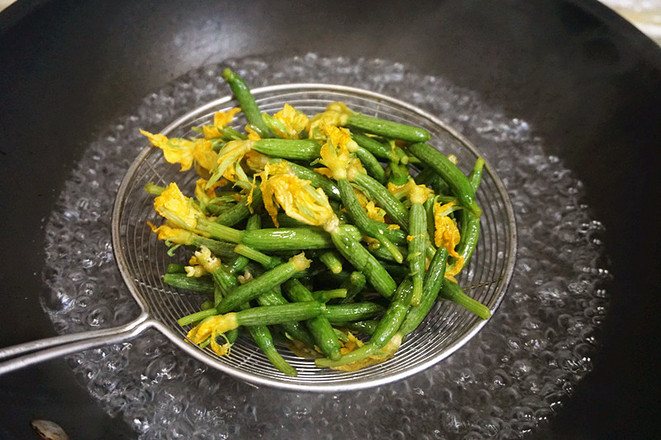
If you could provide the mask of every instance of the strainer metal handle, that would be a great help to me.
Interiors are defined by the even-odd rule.
[[[137,336],[147,329],[155,325],[154,321],[148,319],[148,314],[143,313],[134,320],[124,325],[103,329],[63,335],[28,342],[0,349],[0,375],[7,373],[38,363],[70,354],[98,347],[127,341]]]

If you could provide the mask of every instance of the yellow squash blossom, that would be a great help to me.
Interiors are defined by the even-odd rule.
[[[186,337],[196,344],[200,344],[204,342],[213,335],[217,335],[234,329],[238,327],[238,321],[236,317],[236,313],[230,313],[212,316],[205,319],[199,324],[189,331]]]
[[[220,356],[229,355],[232,345],[232,344],[225,335],[224,333],[219,333],[215,330],[210,339],[210,346],[213,351]],[[224,338],[225,342],[224,344],[218,344],[217,339],[219,336]]]
[[[380,364],[393,357],[398,350],[402,342],[402,335],[398,333],[393,336],[389,342],[376,353],[359,360],[346,364],[338,366],[334,366],[330,367],[336,370],[351,372],[362,369],[372,365]],[[349,342],[345,344],[340,352],[344,355],[356,350],[365,345],[363,343],[349,332],[347,335]]]
[[[320,163],[327,167],[334,179],[338,180],[344,178],[351,180],[356,173],[365,171],[361,163],[352,153],[359,147],[351,138],[350,133],[347,129],[326,124],[321,127],[326,135],[326,142],[321,146],[320,153],[321,158]]]
[[[194,162],[202,168],[208,170],[215,165],[216,155],[212,148],[212,143],[204,139],[198,139],[190,140],[179,138],[170,138],[161,134],[153,134],[141,129],[140,132],[148,138],[152,144],[162,150],[165,160],[169,163],[181,165],[181,171],[186,171],[190,169]]]
[[[288,216],[309,225],[322,226],[329,222],[335,215],[324,192],[320,187],[316,189],[311,186],[309,181],[298,178],[289,168],[287,164],[282,163],[267,164],[264,171],[261,175],[262,183],[260,184],[265,208],[273,220],[274,224],[278,227],[277,214],[277,204],[281,207]]]
[[[387,187],[388,191],[392,194],[397,198],[399,199],[403,197],[407,194],[407,184],[409,183],[402,185],[397,185],[392,182],[388,182]]]
[[[245,154],[245,163],[251,170],[255,172],[259,172],[263,171],[266,164],[272,159],[268,156],[253,150],[251,150]]]
[[[209,186],[206,179],[201,178],[196,181],[195,188],[195,196],[200,203],[202,209],[212,201],[216,198],[215,189],[223,186],[227,184],[227,180],[222,179]]]
[[[204,268],[199,262],[196,256],[192,255],[190,258],[187,266],[184,267],[187,277],[191,277],[198,278],[208,273]]]
[[[366,214],[367,212],[368,217],[372,219],[380,222],[385,224],[385,216],[386,212],[381,208],[377,207],[374,202],[370,200],[370,201],[365,204]]]
[[[223,333],[238,327],[235,313],[229,313],[224,315],[217,315],[206,318],[199,324],[188,332],[187,337],[193,343],[202,346],[208,342],[210,348],[217,354],[221,356],[229,355],[232,345],[227,339]],[[226,340],[224,344],[220,344],[216,341],[218,337],[222,337]]]
[[[199,277],[207,273],[211,274],[217,270],[221,265],[221,261],[211,253],[211,251],[205,246],[201,246],[199,250],[195,251],[193,256],[189,260],[189,265],[184,268],[188,277]]]
[[[247,153],[252,150],[255,141],[247,140],[233,140],[224,145],[218,153],[216,163],[212,170],[212,175],[209,179],[207,186],[213,185],[216,181],[222,177],[232,182],[242,181],[252,184],[241,167],[240,162]]]
[[[248,134],[248,136],[247,134],[248,140],[255,141],[259,140],[262,138],[261,137],[257,131],[253,129],[250,125],[246,125],[245,129]]]
[[[222,131],[225,127],[231,123],[237,113],[241,112],[240,108],[233,108],[223,112],[219,111],[214,114],[213,120],[213,124],[209,125],[204,125],[202,128],[205,139],[210,139],[215,138],[222,137]]]
[[[171,182],[161,194],[154,199],[154,207],[157,213],[168,220],[175,226],[179,228],[191,231],[195,231],[197,224],[197,219],[205,216],[193,200],[183,195],[176,183]]]
[[[391,194],[398,198],[400,198],[406,195],[412,203],[423,203],[430,197],[434,195],[433,190],[424,185],[417,185],[413,179],[409,178],[406,184],[402,185],[396,185],[389,181],[387,188]]]
[[[193,244],[194,234],[187,230],[170,226],[171,225],[165,224],[157,227],[150,222],[146,222],[152,231],[157,234],[158,239],[171,243],[185,245],[189,245]]]
[[[298,112],[295,108],[288,104],[285,104],[282,110],[276,113],[272,117],[273,123],[270,128],[279,137],[287,139],[297,139],[300,137],[300,133],[308,127],[309,119],[305,114]]]
[[[328,105],[325,111],[314,116],[310,119],[307,130],[310,138],[323,139],[326,135],[322,127],[326,125],[337,126],[344,126],[352,112],[348,108],[345,103],[335,102]]]
[[[409,200],[413,203],[424,204],[430,196],[433,196],[433,191],[429,188],[424,185],[417,185],[413,179],[409,178],[409,180],[406,186],[407,188]]]
[[[200,249],[194,252],[194,256],[196,260],[197,264],[202,266],[206,272],[211,273],[215,272],[221,265],[221,261],[215,256],[211,253],[210,249],[205,246],[201,246]]]
[[[454,206],[455,202],[450,202],[443,205],[437,202],[434,205],[434,214],[435,230],[434,239],[436,247],[443,247],[448,250],[449,255],[457,260],[446,271],[445,276],[451,278],[458,274],[462,268],[464,263],[464,258],[456,252],[455,247],[460,243],[460,233],[456,224],[447,214],[448,210]]]

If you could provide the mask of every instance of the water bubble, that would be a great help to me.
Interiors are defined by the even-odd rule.
[[[311,52],[297,57],[254,57],[226,61],[223,66],[202,66],[145,98],[133,114],[114,122],[89,147],[67,181],[57,205],[44,225],[46,269],[42,275],[45,286],[42,303],[58,332],[71,332],[124,323],[140,311],[123,284],[112,257],[110,219],[114,195],[131,161],[145,145],[137,129],[158,127],[194,106],[228,93],[219,75],[220,67],[231,66],[255,86],[295,81],[339,83],[390,93],[437,116],[473,140],[505,183],[515,211],[519,241],[518,258],[509,292],[496,314],[472,341],[440,365],[403,382],[358,393],[335,395],[307,395],[249,387],[181,353],[167,338],[155,331],[147,331],[124,346],[105,347],[70,356],[70,365],[95,399],[113,416],[121,417],[143,439],[170,438],[267,438],[291,440],[291,432],[301,432],[302,438],[420,438],[424,439],[489,438],[520,438],[550,418],[573,391],[578,381],[590,371],[608,304],[608,283],[611,279],[601,240],[605,229],[582,201],[583,185],[557,156],[549,155],[531,123],[488,106],[476,92],[460,88],[441,77],[419,74],[401,63],[345,57],[325,57]]]

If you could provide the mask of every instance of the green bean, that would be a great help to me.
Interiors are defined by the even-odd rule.
[[[279,258],[269,256],[244,245],[237,245],[236,252],[258,262],[268,269],[272,269],[281,263]],[[320,323],[314,322],[307,325],[318,346],[323,346],[329,349],[328,331],[324,331],[324,323]],[[288,325],[283,324],[286,330],[293,338],[302,342],[306,345],[311,347],[313,343],[307,336],[303,336],[298,325]],[[258,298],[259,305],[273,305],[286,302],[283,297],[281,301],[272,294],[263,295]],[[291,279],[283,284],[287,292],[290,293],[292,289],[306,289],[298,280]],[[311,295],[307,295],[299,290],[293,291],[299,295],[291,299],[300,302],[315,300]],[[320,317],[319,320],[326,320]],[[321,335],[316,334],[321,331]],[[329,350],[327,353],[333,352]]]
[[[214,287],[212,279],[209,276],[200,278],[193,277],[189,277],[184,273],[168,273],[164,275],[163,279],[165,283],[173,287],[181,289],[188,290],[205,294],[214,294]]]
[[[308,320],[321,315],[326,316],[331,322],[335,321],[360,320],[368,319],[383,313],[383,308],[373,303],[358,303],[343,305],[334,305],[326,306],[315,301],[307,301],[278,305],[252,307],[236,312],[231,312],[209,316],[202,320],[202,326],[206,323],[212,324],[214,329],[220,333],[242,326],[283,324],[283,322]]]
[[[390,305],[376,325],[368,343],[357,349],[344,355],[338,359],[317,359],[315,362],[318,367],[336,367],[362,360],[372,355],[379,353],[381,349],[394,337],[406,315],[410,305],[412,292],[412,283],[407,279],[399,285],[397,290]]]
[[[403,262],[403,258],[396,245],[386,238],[381,229],[375,226],[375,222],[371,222],[365,211],[362,207],[349,181],[345,177],[337,180],[341,195],[343,199],[345,208],[357,227],[365,234],[379,241],[382,246],[390,252],[394,259],[399,263]]]
[[[427,219],[425,210],[422,203],[413,203],[410,210],[410,218],[409,225],[411,238],[409,242],[407,259],[409,263],[410,272],[413,285],[413,294],[411,300],[411,305],[419,305],[422,296],[423,282],[426,260],[425,245],[428,238],[427,232]]]
[[[314,339],[316,344],[323,353],[330,358],[335,359],[341,357],[340,349],[340,345],[336,335],[328,320],[324,315],[309,319],[306,323],[307,327]],[[310,301],[314,299],[312,294],[299,280],[289,280],[283,284],[284,289],[292,300],[299,302]]]
[[[424,279],[423,292],[421,299],[418,305],[411,307],[398,332],[404,337],[416,329],[428,313],[435,302],[442,285],[447,264],[448,252],[444,247],[440,247],[436,252],[430,263]]]
[[[335,251],[327,251],[322,253],[319,257],[319,259],[332,273],[337,274],[341,272],[343,268],[342,265],[342,261]]]
[[[385,145],[374,138],[358,132],[352,129],[351,134],[351,138],[361,147],[369,151],[376,157],[380,159],[390,161],[394,159],[394,154],[390,147]]]
[[[457,283],[445,279],[439,296],[444,299],[454,302],[474,313],[482,319],[488,319],[491,315],[489,308],[464,293]]]
[[[314,341],[302,323],[297,321],[286,321],[279,324],[287,335],[288,335],[294,340],[302,342],[305,346],[314,347]],[[282,295],[274,290],[267,291],[263,293],[256,298],[257,303],[261,306],[270,306],[290,304]]]
[[[357,173],[353,180],[365,193],[370,199],[374,200],[377,205],[384,209],[391,220],[399,225],[406,231],[408,231],[408,211],[402,202],[396,198],[382,185],[378,181],[363,173]]]
[[[293,377],[297,376],[297,370],[293,367],[280,355],[275,346],[271,333],[266,325],[256,325],[254,326],[249,326],[248,331],[256,344],[264,353],[274,367],[286,375]],[[248,304],[243,304],[240,309],[244,310],[250,307]]]
[[[429,132],[421,128],[395,122],[365,115],[357,113],[351,113],[348,118],[346,125],[364,132],[371,133],[391,139],[398,139],[409,142],[425,142],[431,138]]]
[[[476,216],[479,217],[482,212],[475,199],[475,191],[465,175],[444,155],[429,145],[422,143],[416,143],[409,146],[408,150],[426,164],[435,170],[450,187],[458,199],[460,204]]]
[[[248,86],[243,79],[229,68],[225,68],[220,76],[228,83],[244,114],[248,123],[257,128],[260,137],[264,138],[274,136],[263,121],[259,108]]]
[[[341,299],[346,298],[347,290],[342,288],[337,289],[323,290],[316,290],[312,292],[312,296],[314,300],[322,303],[326,303],[332,299]]]
[[[335,322],[334,324],[335,326],[345,328],[353,332],[363,333],[367,335],[372,335],[376,329],[379,321],[375,320],[362,320],[364,321],[346,322]]]
[[[464,261],[464,265],[467,265],[477,245],[480,233],[480,218],[465,210],[459,211],[459,218],[461,227],[460,234],[460,241],[456,249],[457,253],[463,257]],[[483,159],[478,158],[476,162],[473,170],[469,176],[469,181],[475,192],[479,186],[481,180],[483,167],[485,163]]]
[[[251,149],[268,156],[294,160],[312,161],[318,158],[321,144],[318,140],[312,139],[292,139],[269,138],[256,140]]]
[[[382,314],[385,311],[383,307],[373,302],[356,302],[348,304],[327,305],[324,315],[331,323],[349,321],[359,321],[373,318]]]
[[[365,288],[367,281],[366,277],[363,273],[358,271],[354,271],[342,282],[341,287],[347,290],[347,296],[341,300],[340,303],[347,303],[351,301]]]
[[[269,291],[290,278],[297,272],[305,269],[308,266],[301,261],[306,258],[302,254],[289,261],[274,268],[262,275],[252,280],[250,283],[244,284],[234,289],[226,295],[216,308],[217,313],[221,314],[233,310],[240,305],[257,297],[261,294]]]
[[[313,347],[313,341],[300,323],[296,322],[289,322],[280,324],[287,335],[288,333],[293,339],[301,342],[309,347]],[[258,304],[263,306],[270,305],[277,305],[286,304],[287,300],[279,293],[274,290],[266,292],[257,297]],[[249,220],[245,230],[255,230],[259,228],[261,218],[257,215],[253,215]],[[274,257],[269,257],[264,266],[268,270],[272,269],[281,264],[281,259]],[[237,245],[237,248],[245,248],[247,252],[252,252],[252,256],[256,256],[254,253],[262,254],[257,251],[252,250],[244,245]],[[244,254],[239,257],[249,261],[249,257]],[[260,258],[263,262],[265,258]],[[268,257],[264,254],[261,255]]]
[[[293,321],[303,321],[321,315],[327,307],[314,301],[310,302],[290,303],[281,305],[261,306],[248,308],[234,313],[237,326],[268,325],[280,324]],[[228,316],[233,313],[227,313]]]
[[[374,247],[368,246],[368,249],[372,255],[381,260],[389,261],[389,262],[401,264],[403,262],[396,261],[392,254],[387,250],[382,247]],[[403,259],[406,259],[408,255],[408,250],[404,247],[398,246],[398,252],[402,255]]]
[[[312,249],[327,249],[333,247],[333,243],[329,236],[321,230],[316,230],[304,227],[298,228],[275,228],[263,229],[252,231],[245,231],[240,239],[236,243],[242,243],[257,250],[268,251],[301,250]]]
[[[249,216],[254,209],[258,207],[262,202],[262,193],[258,186],[253,189],[252,203],[248,206],[244,201],[238,203],[228,210],[220,214],[216,219],[216,223],[227,226],[233,226],[240,222]]]
[[[343,226],[339,226],[330,235],[333,242],[336,248],[356,269],[362,271],[372,286],[381,294],[385,297],[390,297],[394,292],[396,288],[396,283],[375,257],[347,232]]]
[[[409,279],[405,279],[399,286],[388,308],[385,312],[383,316],[379,321],[370,339],[369,343],[381,348],[388,343],[399,329],[408,312],[412,300],[412,296],[414,292],[413,285]]]
[[[368,174],[378,181],[382,183],[386,183],[386,176],[385,171],[379,162],[373,154],[365,148],[360,147],[353,152],[361,162]]]

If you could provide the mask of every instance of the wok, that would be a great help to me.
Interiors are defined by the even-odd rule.
[[[2,288],[0,347],[58,334],[39,300],[50,295],[42,280],[45,242],[43,227],[78,159],[109,124],[134,111],[146,96],[192,70],[233,58],[266,55],[283,57],[313,52],[330,56],[392,60],[423,74],[441,77],[480,96],[486,103],[502,110],[509,118],[523,118],[531,124],[548,154],[559,157],[585,187],[585,201],[604,224],[603,242],[610,261],[609,305],[592,371],[581,381],[548,421],[530,432],[532,438],[653,438],[656,412],[654,342],[659,334],[655,313],[660,269],[658,259],[659,141],[661,133],[661,52],[657,46],[619,17],[594,1],[538,1],[515,2],[443,1],[400,2],[308,2],[297,6],[286,2],[128,2],[19,1],[0,14],[0,131],[1,237],[0,284]],[[40,418],[56,421],[74,438],[137,438],[127,420],[104,410],[62,359],[0,377],[0,437],[5,438],[30,438],[29,420]]]

